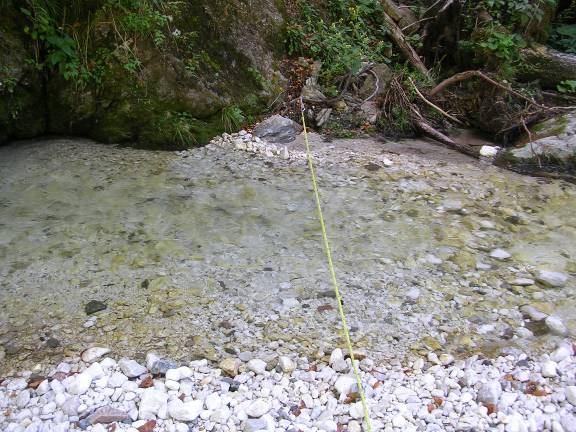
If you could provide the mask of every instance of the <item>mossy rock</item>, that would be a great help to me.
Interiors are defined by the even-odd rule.
[[[9,8],[0,11],[0,145],[10,139],[21,139],[34,137],[45,133],[47,114],[42,100],[43,96],[42,79],[40,75],[28,61],[33,55],[32,48],[27,38],[23,33],[24,22],[20,14]]]

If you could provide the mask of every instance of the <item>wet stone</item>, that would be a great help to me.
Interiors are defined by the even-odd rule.
[[[47,347],[52,349],[56,348],[60,346],[60,342],[58,339],[54,338],[49,338],[46,342]]]
[[[91,300],[85,305],[84,309],[86,314],[89,315],[105,310],[108,306],[106,304],[100,301],[96,300]]]

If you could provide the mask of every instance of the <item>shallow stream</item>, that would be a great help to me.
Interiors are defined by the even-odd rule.
[[[110,346],[116,353],[139,359],[151,349],[176,358],[219,358],[244,352],[298,352],[313,355],[341,344],[339,325],[324,256],[306,164],[256,157],[251,154],[215,148],[198,149],[184,154],[153,152],[107,146],[81,140],[63,139],[22,143],[0,149],[0,344],[6,356],[3,369],[77,354],[90,345]],[[558,315],[573,333],[576,329],[576,288],[572,277],[563,289],[512,286],[511,279],[532,276],[538,268],[576,273],[576,189],[570,184],[519,176],[469,160],[432,160],[424,155],[388,153],[393,167],[374,166],[386,146],[378,154],[358,156],[348,163],[331,163],[328,155],[319,166],[320,187],[346,309],[355,345],[384,358],[447,351],[457,355],[481,352],[490,356],[511,345],[536,350],[552,343],[555,337],[535,325],[532,338],[517,330],[527,325],[517,308],[528,303],[549,314]],[[106,309],[88,316],[84,307],[92,299],[106,304]],[[499,261],[488,256],[497,247],[513,254],[509,261]]]

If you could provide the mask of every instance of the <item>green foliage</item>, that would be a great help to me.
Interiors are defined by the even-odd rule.
[[[222,109],[221,116],[222,124],[226,132],[232,132],[236,131],[240,129],[245,120],[245,117],[241,109],[238,106],[232,105]]]
[[[11,75],[9,68],[5,66],[0,66],[0,94],[6,93],[11,94],[13,93],[18,83],[18,81],[15,77]]]
[[[516,71],[520,58],[520,50],[526,46],[524,39],[518,34],[509,32],[504,27],[492,25],[477,33],[472,41],[462,41],[460,45],[462,49],[470,51],[474,57],[474,61],[486,68],[492,70],[500,75],[504,78],[512,78]]]
[[[564,24],[564,25],[553,26],[550,38],[550,44],[555,48],[561,51],[569,53],[576,54],[576,24]]]
[[[83,82],[89,78],[90,74],[81,63],[77,51],[77,46],[76,41],[67,34],[57,25],[56,20],[57,9],[55,9],[53,4],[39,0],[28,0],[27,4],[28,8],[23,7],[21,11],[28,19],[30,24],[24,28],[25,33],[28,34],[35,43],[36,53],[35,57],[36,68],[41,69],[46,68],[55,69],[67,80],[72,80]]]
[[[155,127],[159,136],[167,137],[180,147],[189,147],[197,144],[196,134],[199,128],[203,127],[203,122],[194,118],[189,112],[172,111],[168,111],[156,122]]]
[[[500,31],[497,29],[492,28],[487,32],[485,36],[478,44],[478,46],[486,50],[502,61],[510,63],[516,62],[519,58],[519,49],[525,47],[526,44],[520,35]]]
[[[525,26],[532,21],[540,22],[544,16],[544,6],[552,6],[556,4],[558,0],[483,0],[482,4],[490,14],[502,24],[509,24],[517,26]]]
[[[567,94],[576,94],[576,80],[566,80],[557,85],[557,89],[560,93]]]
[[[329,17],[322,17],[318,11],[308,4],[300,3],[302,14],[301,20],[288,27],[286,34],[286,44],[290,55],[307,55],[323,62],[322,77],[324,82],[329,82],[339,76],[357,72],[364,61],[384,62],[388,61],[386,54],[389,50],[391,45],[384,41],[386,30],[381,21],[381,6],[379,2],[374,0],[330,0],[328,4]]]

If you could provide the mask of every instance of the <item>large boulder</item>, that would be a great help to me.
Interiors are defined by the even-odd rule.
[[[291,142],[295,140],[297,136],[301,133],[303,129],[301,125],[290,119],[277,115],[275,115],[265,120],[256,126],[253,131],[254,135],[271,143],[278,143],[283,144]]]
[[[564,172],[572,174],[576,172],[576,111],[545,120],[530,127],[532,140],[527,136],[521,137],[514,147],[507,150],[498,156],[497,163],[523,172],[552,171]]]

